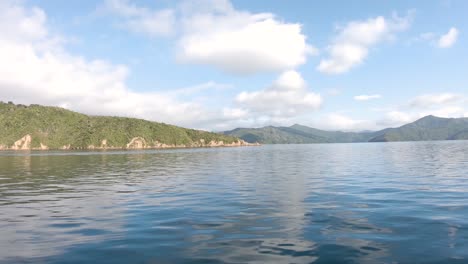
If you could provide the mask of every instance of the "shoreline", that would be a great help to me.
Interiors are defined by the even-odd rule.
[[[70,144],[64,145],[61,147],[55,148],[51,148],[41,142],[39,147],[31,147],[32,139],[31,135],[27,134],[22,138],[13,143],[14,144],[10,147],[0,144],[0,151],[44,151],[77,150],[129,150],[146,150],[169,149],[205,148],[232,147],[259,146],[262,144],[256,143],[249,143],[241,139],[230,143],[226,143],[223,141],[211,141],[206,143],[204,139],[200,139],[199,141],[193,142],[189,145],[183,144],[167,144],[157,141],[153,141],[152,144],[148,144],[144,138],[140,137],[133,137],[127,145],[121,147],[109,146],[106,139],[102,139],[100,146],[90,145],[86,147],[74,147]]]
[[[244,145],[232,146],[228,145],[220,146],[190,146],[160,147],[156,147],[134,148],[113,148],[115,147],[109,148],[69,148],[65,149],[61,148],[52,148],[44,149],[38,148],[20,149],[4,148],[0,148],[0,152],[29,152],[33,151],[42,152],[50,152],[55,151],[59,152],[74,151],[94,151],[98,152],[109,151],[125,151],[148,150],[161,150],[184,149],[196,149],[225,148],[248,147],[252,147],[261,146],[264,144],[256,143],[250,143],[252,144]]]

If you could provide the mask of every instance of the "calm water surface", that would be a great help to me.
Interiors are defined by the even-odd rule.
[[[442,142],[304,145],[271,145],[256,147],[157,151],[101,152],[0,152],[0,263],[283,263],[468,263],[468,141]]]

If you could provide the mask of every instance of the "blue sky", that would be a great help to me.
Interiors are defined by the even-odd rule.
[[[89,114],[130,116],[195,128],[218,131],[238,127],[258,127],[266,125],[290,125],[297,123],[331,130],[367,130],[400,125],[429,114],[447,117],[468,116],[468,73],[468,47],[466,38],[468,1],[329,1],[322,3],[307,1],[239,1],[215,0],[150,1],[112,0],[94,1],[24,0],[0,0],[0,100],[28,104],[34,103],[59,106]]]

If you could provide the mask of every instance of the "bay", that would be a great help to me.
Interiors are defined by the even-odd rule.
[[[0,263],[468,263],[468,141],[441,141],[437,142],[411,142],[301,145],[267,145],[256,147],[133,151],[71,152],[64,151],[30,152],[0,152]]]

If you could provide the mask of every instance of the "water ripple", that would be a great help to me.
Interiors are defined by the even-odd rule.
[[[78,152],[0,152],[0,263],[267,263],[415,263],[464,263],[468,262],[468,145],[461,141],[445,142],[300,145],[275,145],[259,147],[153,151]]]

